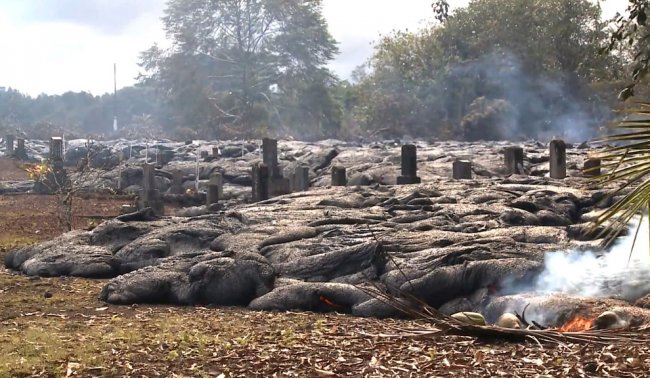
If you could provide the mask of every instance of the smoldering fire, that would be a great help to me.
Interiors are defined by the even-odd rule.
[[[648,217],[644,216],[641,225],[641,233],[632,232],[615,243],[610,250],[600,253],[593,251],[584,251],[554,252],[546,254],[544,271],[539,275],[533,287],[527,289],[538,292],[559,292],[593,298],[615,298],[629,301],[633,301],[650,293],[650,282],[646,279],[650,274],[650,261],[648,237],[648,233],[643,231],[648,229]]]

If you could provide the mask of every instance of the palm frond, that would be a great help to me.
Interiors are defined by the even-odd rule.
[[[635,118],[620,121],[612,126],[619,132],[603,138],[603,142],[614,144],[614,146],[606,149],[600,154],[601,164],[599,168],[605,171],[593,179],[602,185],[614,184],[616,189],[609,193],[611,197],[620,195],[627,191],[620,200],[601,214],[594,222],[592,230],[602,229],[597,236],[602,237],[604,246],[610,244],[625,229],[635,216],[642,215],[647,210],[650,203],[650,102],[638,102],[635,108],[622,111]]]

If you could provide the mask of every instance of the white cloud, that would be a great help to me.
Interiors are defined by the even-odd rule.
[[[373,43],[378,40],[380,35],[385,35],[394,30],[415,30],[426,25],[435,18],[431,6],[434,0],[390,0],[386,1],[376,0],[324,0],[324,14],[329,23],[330,31],[336,40],[340,41],[340,49],[341,53],[330,66],[340,77],[348,79],[351,73],[358,65],[362,64],[372,55]],[[604,18],[612,18],[617,11],[622,13],[625,9],[625,3],[621,0],[601,1]],[[448,0],[452,9],[465,6],[469,3],[469,0]]]
[[[43,93],[53,94],[68,91],[87,91],[99,95],[112,90],[112,70],[114,62],[118,64],[118,87],[132,85],[139,71],[137,64],[139,54],[156,42],[164,42],[161,19],[164,0],[30,0],[0,1],[0,86],[9,86],[32,95]],[[334,37],[338,40],[341,53],[330,66],[343,78],[348,78],[353,69],[371,56],[373,50],[372,42],[394,30],[416,29],[432,19],[431,0],[324,0],[324,14]],[[617,11],[624,11],[623,0],[608,0],[603,3],[604,12],[609,18]],[[467,5],[468,0],[450,0],[453,6]]]
[[[113,85],[113,62],[118,64],[118,86],[132,85],[139,71],[137,64],[139,53],[151,46],[153,42],[163,40],[164,36],[158,14],[140,13],[127,24],[123,25],[114,33],[107,33],[105,28],[94,26],[85,22],[74,22],[64,17],[56,17],[36,22],[17,20],[10,14],[0,13],[0,50],[2,57],[0,61],[0,86],[12,87],[31,95],[43,93],[57,94],[69,91],[88,91],[97,95],[112,91]]]
[[[7,6],[9,13],[25,22],[61,22],[87,26],[96,31],[107,34],[119,34],[132,24],[148,14],[161,14],[164,7],[164,0],[55,0],[25,0],[14,2]]]
[[[375,0],[325,0],[323,12],[328,22],[330,31],[335,39],[340,42],[340,56],[329,66],[343,78],[349,78],[350,73],[372,55],[373,45],[382,35],[386,35],[395,30],[414,30],[424,26],[434,18],[430,0],[379,1]]]

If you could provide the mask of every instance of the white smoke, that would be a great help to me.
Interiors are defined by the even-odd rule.
[[[508,115],[511,119],[505,120],[501,123],[513,125],[514,129],[504,130],[504,136],[510,139],[533,138],[540,140],[551,140],[555,136],[571,143],[593,140],[597,137],[597,126],[603,124],[609,117],[609,111],[597,111],[596,109],[609,109],[605,106],[593,108],[571,89],[577,89],[568,84],[567,78],[562,75],[537,77],[527,74],[518,56],[507,51],[500,50],[483,55],[480,59],[454,67],[452,74],[464,80],[475,80],[479,78],[489,84],[490,90],[489,98],[506,100],[512,109]]]
[[[536,280],[533,290],[539,292],[558,292],[596,298],[617,298],[629,301],[633,301],[650,293],[650,261],[648,217],[643,216],[636,242],[634,241],[638,223],[638,218],[628,235],[621,238],[616,243],[609,251],[597,253],[580,251],[558,252],[547,253],[545,257],[545,269]]]

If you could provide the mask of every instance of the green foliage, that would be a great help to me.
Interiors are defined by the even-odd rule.
[[[116,106],[119,125],[122,129],[131,130],[142,126],[143,120],[149,118],[149,123],[159,123],[163,117],[162,110],[153,88],[144,86],[122,88],[117,94],[117,103],[115,103],[113,95],[94,96],[85,92],[67,92],[61,95],[40,95],[34,98],[21,93],[13,89],[0,92],[0,128],[7,132],[15,133],[17,129],[24,132],[31,138],[46,139],[52,136],[84,137],[90,134],[108,134],[112,132],[114,112]],[[160,115],[159,119],[151,119],[153,114]]]
[[[443,40],[447,50],[455,52],[460,60],[476,59],[490,52],[506,51],[515,55],[521,62],[523,71],[527,74],[538,75],[549,72],[573,73],[579,78],[592,79],[610,75],[608,62],[598,53],[599,46],[606,38],[606,24],[600,21],[601,13],[600,8],[588,0],[558,0],[540,1],[518,0],[482,0],[472,2],[468,7],[459,9],[452,20],[446,24]]]
[[[406,134],[465,138],[465,126],[472,128],[470,120],[475,118],[479,99],[494,103],[508,104],[512,109],[502,113],[510,118],[500,118],[503,122],[526,126],[516,137],[539,137],[541,133],[553,134],[565,132],[567,124],[577,118],[586,128],[595,128],[605,115],[593,111],[599,108],[600,98],[594,94],[591,83],[616,80],[621,66],[620,59],[599,55],[598,48],[607,38],[606,24],[600,21],[600,8],[588,0],[557,0],[543,1],[515,0],[477,0],[457,10],[440,25],[432,25],[417,32],[398,31],[381,39],[369,64],[369,73],[359,79],[355,116],[364,129],[370,131],[388,128],[392,137]],[[503,138],[504,134],[488,128],[484,134],[472,135],[472,139]]]
[[[449,6],[448,1],[444,0],[437,0],[432,4],[432,8],[434,12],[435,16],[435,17],[438,21],[442,22],[446,21],[449,17]]]
[[[176,115],[175,124],[211,129],[216,137],[228,137],[253,134],[271,127],[277,129],[298,128],[308,130],[308,134],[321,134],[337,126],[341,117],[329,95],[333,79],[325,65],[338,52],[321,13],[321,1],[279,0],[227,0],[219,1],[173,0],[168,2],[163,20],[167,34],[172,39],[172,46],[164,51],[156,45],[142,54],[141,64],[146,73],[142,81],[157,86]]]
[[[646,0],[629,0],[626,15],[617,15],[614,21],[615,28],[612,32],[608,44],[600,51],[605,52],[609,52],[611,56],[631,55],[632,64],[631,71],[631,76],[632,82],[620,92],[619,99],[624,100],[635,95],[635,88],[637,83],[644,82],[650,70],[650,46],[648,43],[648,38],[650,34],[647,23],[647,15],[649,11],[650,3]],[[627,51],[631,46],[632,51],[628,54]]]
[[[470,104],[467,115],[461,120],[461,127],[465,141],[475,141],[483,139],[497,140],[506,139],[515,135],[515,125],[512,124],[512,114],[514,110],[510,104],[504,100],[491,100],[484,97],[479,97]]]

